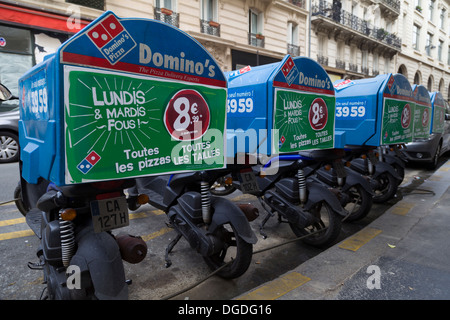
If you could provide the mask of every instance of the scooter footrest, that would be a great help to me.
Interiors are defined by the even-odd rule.
[[[26,221],[31,230],[37,235],[40,240],[41,238],[41,229],[42,211],[36,208],[34,208],[29,211],[26,215]]]

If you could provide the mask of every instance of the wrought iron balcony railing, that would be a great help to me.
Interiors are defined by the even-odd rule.
[[[287,46],[287,53],[291,55],[292,56],[300,56],[300,46],[288,43]]]
[[[401,39],[395,35],[388,32],[381,28],[375,27],[368,22],[346,11],[341,9],[340,1],[333,1],[333,5],[325,0],[320,0],[319,3],[312,6],[312,16],[322,16],[344,26],[348,27],[357,32],[391,46],[397,49],[401,49]]]
[[[216,22],[207,20],[200,20],[200,29],[201,33],[203,33],[220,37],[220,24]]]
[[[328,66],[328,57],[326,57],[322,55],[317,55],[317,62],[322,65],[327,66]]]
[[[248,41],[249,45],[260,47],[264,48],[265,42],[265,38],[264,36],[260,34],[248,33]]]
[[[164,8],[156,8],[155,6],[154,11],[154,16],[155,20],[159,20],[167,23],[172,25],[176,27],[179,27],[179,13],[177,13],[171,10]]]

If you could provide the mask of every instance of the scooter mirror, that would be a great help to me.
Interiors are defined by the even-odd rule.
[[[6,101],[12,98],[12,94],[4,85],[0,84],[0,100],[5,101]]]

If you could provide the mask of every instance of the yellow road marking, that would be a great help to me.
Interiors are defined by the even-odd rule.
[[[145,242],[151,240],[155,238],[171,231],[175,229],[173,229],[168,227],[166,227],[160,230],[147,235],[141,236],[142,238]]]
[[[8,226],[17,224],[26,222],[25,221],[25,218],[19,218],[15,219],[12,219],[8,220],[0,221],[0,227],[3,226]]]
[[[18,231],[6,233],[0,233],[0,240],[6,240],[29,236],[34,235],[34,232],[30,229],[22,231]],[[160,215],[165,213],[161,210],[157,209],[155,210],[151,210],[143,212],[132,213],[131,212],[129,216],[130,220],[148,217],[149,213],[153,215]],[[22,218],[11,219],[2,221],[0,221],[0,227],[14,225],[27,222],[23,216]],[[145,237],[149,237],[149,240],[159,235],[161,235],[173,229],[168,230],[162,229],[162,230],[155,232],[156,235],[152,237],[152,234]]]
[[[33,231],[31,229],[27,229],[29,230],[18,231],[0,234],[0,241],[3,240],[13,239],[18,238],[30,236],[35,235]]]
[[[274,300],[280,297],[298,287],[306,283],[312,279],[303,275],[297,272],[291,272],[279,278],[274,280],[263,286],[245,295],[238,298],[237,300]]]
[[[412,203],[402,202],[400,203],[398,203],[393,209],[392,207],[391,213],[399,215],[405,215],[416,205]]]
[[[352,251],[356,251],[376,236],[382,232],[382,230],[377,229],[369,227],[367,227],[354,234],[353,236],[349,237],[340,244],[339,247],[340,248]]]

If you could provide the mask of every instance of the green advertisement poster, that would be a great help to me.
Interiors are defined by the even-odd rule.
[[[414,102],[389,98],[384,97],[384,101],[382,123],[381,145],[403,143],[407,143],[412,141],[413,129],[413,119],[415,104]]]
[[[434,133],[442,133],[444,132],[445,124],[445,108],[436,104],[434,104],[433,124],[432,131]]]
[[[414,118],[414,127],[413,138],[428,138],[430,133],[431,117],[431,106],[423,105],[417,102],[415,105],[414,115],[413,120]]]
[[[226,89],[212,86],[200,85],[163,79],[76,67],[65,66],[64,71],[65,136],[66,184],[116,179],[194,170],[212,169],[224,167],[224,136],[226,109]]]
[[[276,88],[275,93],[273,132],[272,137],[274,153],[286,153],[307,150],[334,148],[334,130],[335,108],[335,95],[329,95],[282,89]]]

